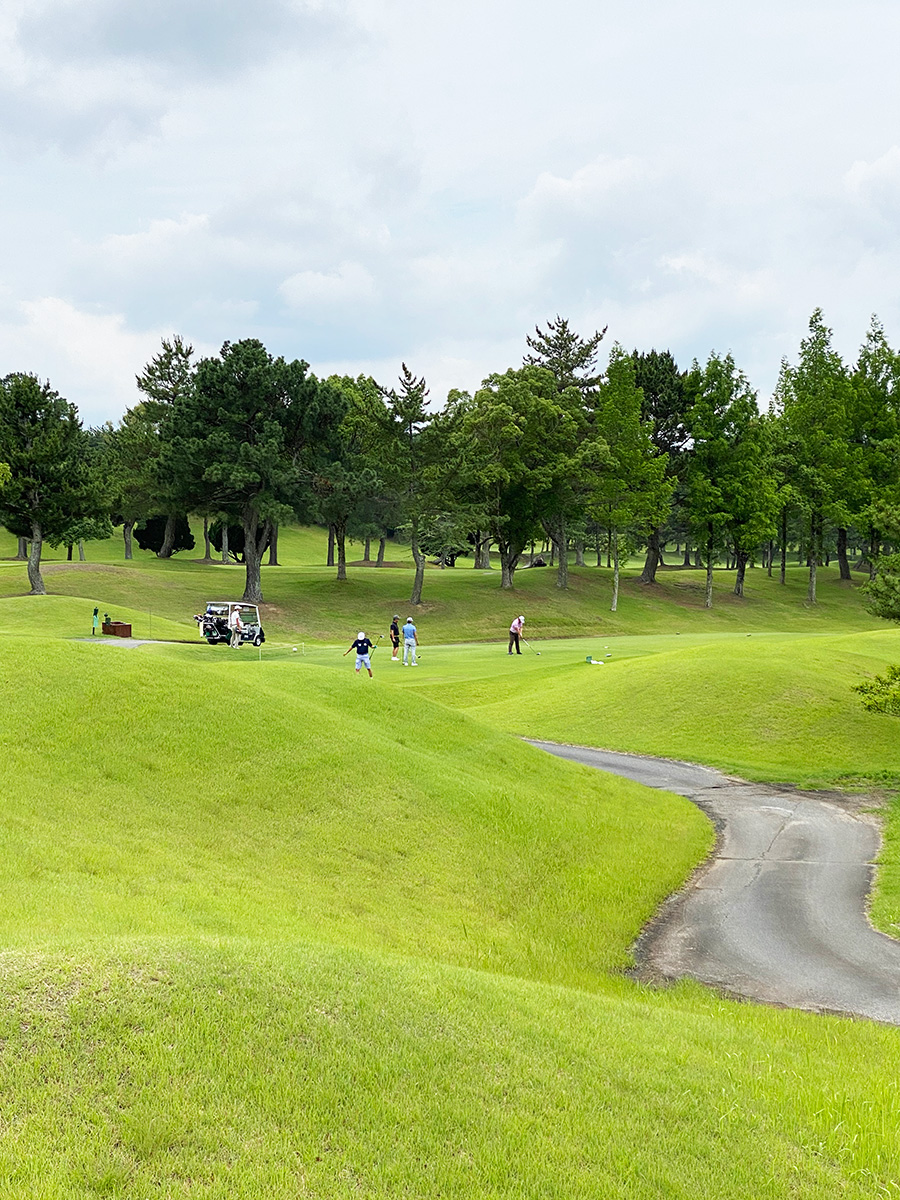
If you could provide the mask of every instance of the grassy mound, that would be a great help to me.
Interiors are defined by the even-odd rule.
[[[7,734],[2,771],[3,818],[0,824],[0,938],[5,945],[85,938],[166,934],[317,939],[385,949],[589,987],[601,971],[627,962],[627,947],[661,898],[680,880],[711,842],[707,823],[685,802],[564,764],[444,708],[372,682],[290,661],[236,670],[240,655],[226,649],[180,659],[97,645],[6,641],[1,699],[23,736]],[[640,867],[624,872],[619,864],[639,846]]]

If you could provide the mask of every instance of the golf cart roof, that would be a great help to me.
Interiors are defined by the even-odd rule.
[[[251,610],[258,614],[258,606],[252,603],[240,601],[208,601],[206,607],[207,613],[226,613],[232,609],[237,608],[243,610]]]

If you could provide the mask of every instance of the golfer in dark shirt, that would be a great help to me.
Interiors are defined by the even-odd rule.
[[[391,622],[389,634],[392,648],[392,661],[399,661],[398,654],[400,646],[400,636],[399,615],[395,614]]]
[[[368,639],[363,631],[360,631],[357,638],[353,642],[344,655],[345,656],[356,649],[356,673],[359,673],[361,666],[365,666],[371,678],[373,674],[371,669],[370,656],[370,652],[375,645]]]

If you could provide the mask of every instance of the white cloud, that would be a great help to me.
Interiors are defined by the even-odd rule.
[[[20,302],[19,315],[0,322],[0,352],[7,372],[31,372],[48,381],[63,395],[77,404],[84,425],[95,425],[107,420],[116,420],[126,408],[141,398],[135,386],[135,376],[159,349],[161,338],[172,334],[171,330],[130,330],[123,314],[83,311],[58,296]]]
[[[290,308],[304,309],[321,305],[330,306],[373,301],[377,294],[375,280],[365,267],[358,263],[343,262],[332,273],[308,270],[295,273],[282,282],[278,290]]]

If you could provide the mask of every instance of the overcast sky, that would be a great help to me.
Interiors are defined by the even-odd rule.
[[[839,350],[851,360],[875,311],[893,343],[900,342],[900,75],[896,63],[900,9],[895,2],[760,0],[751,5],[695,0],[557,0],[555,5],[519,0],[139,0],[4,0],[0,12],[0,372],[34,371],[77,404],[87,425],[116,418],[137,399],[133,378],[169,333],[181,332],[202,353],[215,353],[223,341],[259,336],[274,353],[307,359],[317,373],[365,371],[390,384],[403,361],[428,379],[434,401],[522,360],[525,334],[559,312],[584,334],[608,324],[607,344],[672,350],[680,364],[730,349],[766,402],[783,355],[794,358],[814,306],[822,306]]]

